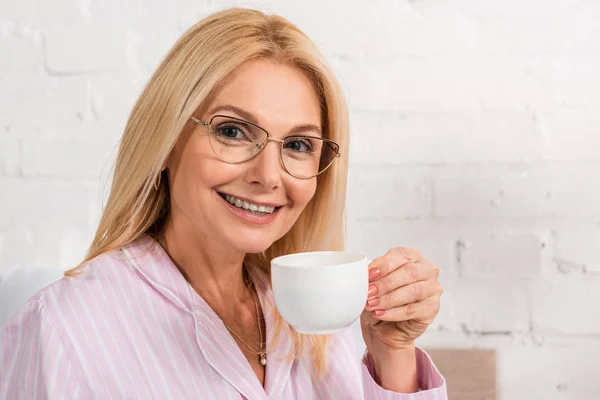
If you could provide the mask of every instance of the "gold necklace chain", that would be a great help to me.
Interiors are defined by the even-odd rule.
[[[264,349],[262,330],[260,318],[260,314],[257,297],[258,297],[255,285],[251,280],[248,272],[244,263],[243,268],[244,280],[247,287],[251,289],[256,311],[256,316],[259,333],[260,344],[259,345],[259,351],[257,352],[250,346],[236,333],[226,324],[223,322],[224,326],[235,336],[240,340],[240,341],[251,353],[259,356],[259,362],[262,366],[266,366],[266,353]]]

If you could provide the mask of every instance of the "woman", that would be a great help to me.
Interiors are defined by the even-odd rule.
[[[300,335],[282,321],[274,306],[269,280],[269,260],[283,254],[321,249],[342,249],[348,138],[348,117],[343,96],[329,69],[309,39],[296,27],[280,17],[242,9],[231,9],[206,17],[182,36],[156,71],[132,111],[121,142],[111,190],[96,236],[83,263],[61,280],[37,293],[1,332],[0,399],[86,398],[111,399],[268,399],[446,399],[444,382],[426,354],[414,346],[416,340],[437,315],[442,288],[437,278],[439,269],[414,250],[397,247],[370,264],[370,297],[360,321],[367,351],[361,366],[354,362],[353,340],[348,332],[326,336]]]

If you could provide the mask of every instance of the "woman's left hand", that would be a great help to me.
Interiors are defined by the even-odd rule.
[[[415,340],[424,333],[439,312],[440,306],[440,299],[443,289],[438,279],[440,270],[436,265],[425,259],[416,249],[396,248],[388,251],[385,255],[374,260],[369,267],[369,297],[366,308],[361,317],[361,326],[364,340],[371,354],[393,353],[399,350],[414,349]]]

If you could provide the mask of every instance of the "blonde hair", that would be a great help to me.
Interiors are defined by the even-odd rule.
[[[344,246],[344,217],[347,173],[348,135],[348,114],[344,96],[333,74],[317,48],[301,30],[282,17],[248,9],[233,8],[212,14],[195,24],[177,41],[148,82],[130,114],[119,148],[110,193],[94,238],[82,263],[65,273],[68,277],[75,275],[77,270],[98,256],[127,245],[146,233],[155,237],[161,230],[169,212],[169,197],[168,182],[155,191],[154,185],[168,156],[192,113],[206,102],[216,85],[237,67],[250,59],[267,58],[299,68],[313,83],[320,102],[323,132],[326,137],[339,143],[342,156],[326,171],[317,177],[317,191],[290,231],[261,254],[247,254],[246,261],[269,274],[271,258],[295,252],[323,250],[342,250]],[[330,340],[329,336],[302,335],[292,330],[295,358],[303,352],[306,340],[310,343],[316,376],[321,379],[326,373],[326,347]],[[277,313],[276,339],[283,329],[290,329]]]

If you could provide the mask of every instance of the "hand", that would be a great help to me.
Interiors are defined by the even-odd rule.
[[[440,306],[440,298],[443,291],[442,285],[438,280],[440,270],[436,265],[425,259],[416,249],[396,248],[388,251],[385,255],[374,260],[369,267],[370,290],[366,308],[361,317],[361,327],[364,340],[370,353],[374,356],[413,349],[415,340],[423,334],[439,312]]]

